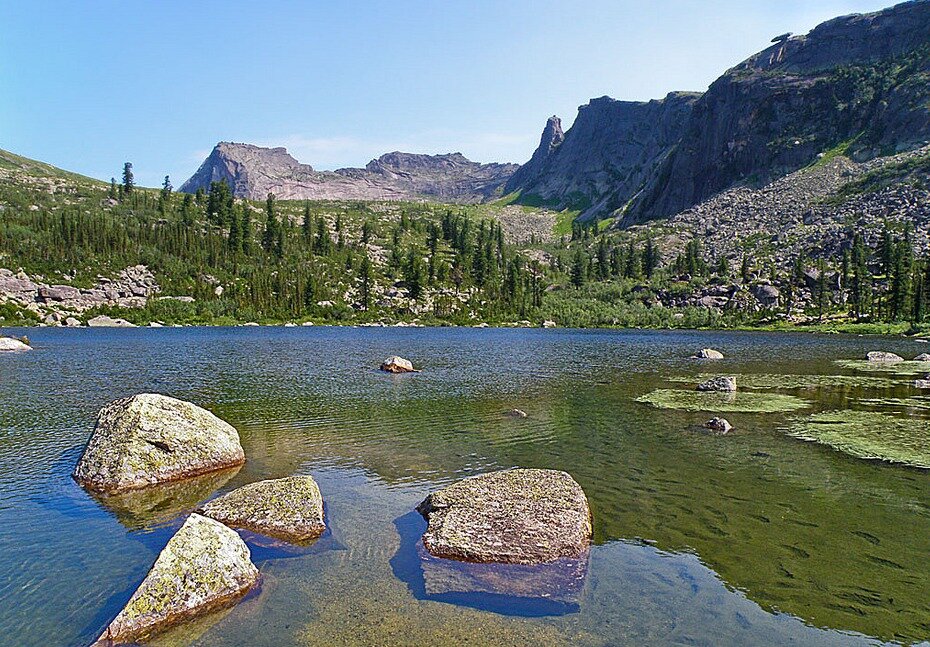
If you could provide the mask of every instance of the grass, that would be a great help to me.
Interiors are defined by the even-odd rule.
[[[930,469],[930,424],[924,419],[895,417],[886,413],[845,410],[818,413],[794,424],[788,431],[792,436],[805,440],[823,444],[858,458],[879,460],[921,468]]]

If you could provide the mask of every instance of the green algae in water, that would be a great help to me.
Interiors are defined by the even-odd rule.
[[[898,409],[917,410],[930,410],[930,396],[914,396],[905,398],[873,398],[860,400],[863,405],[886,407]]]
[[[886,373],[905,376],[930,373],[930,362],[905,361],[899,362],[872,362],[865,360],[836,360],[834,363],[843,368],[863,372],[869,372]]]
[[[740,388],[757,389],[783,389],[787,390],[823,387],[880,388],[888,388],[899,386],[900,382],[891,378],[883,377],[855,375],[807,375],[787,374],[783,375],[773,374],[737,374],[735,377]],[[702,373],[695,376],[680,376],[669,378],[671,382],[694,384],[713,378],[716,374]]]
[[[691,411],[765,413],[789,412],[808,407],[809,403],[802,399],[791,395],[743,392],[729,393],[689,391],[676,389],[659,389],[637,398],[638,402],[648,403],[657,408]]]
[[[922,468],[930,469],[930,424],[924,419],[903,418],[877,412],[845,410],[818,413],[798,422],[789,429],[789,433],[798,438],[827,445],[855,457],[866,459],[880,460]]]

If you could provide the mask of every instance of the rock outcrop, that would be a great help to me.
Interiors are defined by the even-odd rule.
[[[428,199],[453,203],[474,203],[500,196],[506,182],[519,166],[514,164],[482,164],[470,161],[459,153],[428,155],[392,152],[373,160],[364,168],[347,168],[334,171],[316,171],[309,165],[300,163],[283,148],[266,148],[247,144],[220,142],[193,176],[181,186],[181,191],[191,193],[201,189],[208,190],[213,181],[226,181],[236,198],[263,199],[270,193],[281,199],[405,200]]]
[[[529,162],[514,174],[505,186],[505,193],[520,191],[519,201],[533,204],[542,203],[558,208],[582,209],[585,216],[607,214],[626,205],[637,193],[671,151],[680,137],[693,105],[699,95],[692,93],[671,93],[665,99],[646,102],[619,101],[608,97],[593,99],[586,105],[580,107],[574,123],[563,137],[558,118],[551,118],[545,127],[540,145]]]
[[[10,337],[0,337],[0,353],[5,352],[19,352],[32,350],[31,346],[18,339]]]
[[[717,433],[726,434],[732,429],[732,425],[725,418],[715,417],[705,423],[704,427]]]
[[[380,369],[382,371],[392,373],[402,373],[415,372],[413,365],[409,360],[398,356],[393,356],[388,358],[381,364]]]
[[[141,394],[132,397],[114,401],[101,409],[93,432],[73,474],[77,481],[90,489],[111,492],[116,492],[194,476],[242,464],[245,460],[237,431],[230,425],[209,412],[193,404],[158,394]]]
[[[160,554],[148,574],[126,605],[98,639],[98,645],[135,643],[142,641],[164,629],[201,615],[232,605],[259,582],[259,572],[252,563],[248,547],[234,531],[213,520],[192,513]]]
[[[706,392],[735,392],[737,389],[736,378],[732,376],[718,376],[697,385],[696,390]]]
[[[883,363],[895,363],[904,361],[904,358],[894,353],[882,351],[872,351],[867,353],[866,358],[868,362]]]
[[[319,537],[325,530],[323,500],[315,480],[310,476],[293,476],[285,478],[261,481],[238,488],[206,504],[199,512],[204,515],[232,527],[245,529],[292,542],[302,542]]]
[[[428,520],[428,527],[423,536],[423,546],[434,556],[464,561],[522,564],[545,563],[561,558],[576,558],[586,553],[592,532],[591,517],[586,497],[578,483],[565,472],[541,469],[513,469],[470,477],[429,495],[416,509]]]
[[[930,2],[919,0],[869,14],[845,16],[825,22],[806,35],[780,40],[722,75],[695,104],[676,148],[648,180],[644,189],[631,206],[624,221],[630,223],[677,213],[735,184],[748,182],[760,185],[812,163],[819,154],[841,146],[855,159],[866,159],[923,145],[930,137],[930,87],[920,80],[930,69],[927,47],[930,42]]]

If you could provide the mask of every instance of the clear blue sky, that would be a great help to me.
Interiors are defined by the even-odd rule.
[[[0,0],[0,147],[104,180],[119,173],[124,160],[133,161],[139,183],[155,186],[168,172],[177,186],[192,173],[217,141],[227,140],[286,146],[300,160],[321,169],[360,165],[388,150],[433,153],[459,151],[478,161],[525,161],[535,147],[547,116],[558,113],[567,128],[580,105],[600,95],[633,100],[660,97],[672,90],[704,90],[721,72],[766,46],[773,36],[788,31],[803,33],[832,16],[880,9],[892,0],[594,0],[587,2],[531,0],[250,2],[197,0],[160,2]]]

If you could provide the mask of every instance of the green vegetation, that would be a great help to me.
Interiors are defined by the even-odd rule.
[[[897,386],[901,383],[889,378],[852,375],[814,375],[736,374],[737,383],[741,389],[778,389],[787,390],[821,388],[889,388]],[[668,378],[671,382],[690,384],[696,384],[709,380],[718,374],[703,373],[692,376],[680,376]]]
[[[857,371],[887,373],[898,375],[907,376],[930,373],[930,362],[922,362],[908,361],[888,363],[882,362],[872,362],[865,360],[837,360],[835,363],[843,368],[849,369]]]
[[[658,408],[713,413],[743,412],[748,413],[771,413],[792,411],[808,407],[809,403],[797,397],[789,395],[747,392],[725,393],[691,391],[672,389],[659,389],[636,399],[639,402],[646,403]]]
[[[859,458],[881,460],[924,468],[930,468],[930,429],[926,420],[911,418],[901,418],[887,414],[874,412],[844,410],[818,413],[798,422],[789,429],[789,433],[798,438],[820,443]]]

